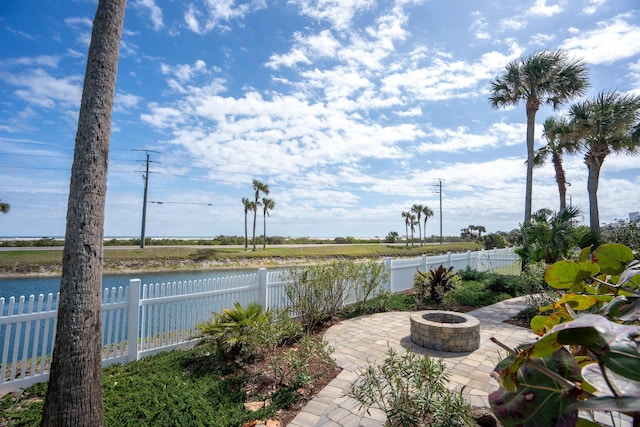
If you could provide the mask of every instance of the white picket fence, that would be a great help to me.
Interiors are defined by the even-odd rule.
[[[210,319],[211,314],[232,306],[236,301],[245,306],[252,302],[258,302],[266,309],[282,309],[288,305],[282,272],[261,268],[257,272],[216,278],[170,283],[142,284],[139,279],[131,279],[128,286],[105,289],[102,298],[103,354],[103,366],[133,361],[163,351],[190,346],[199,334],[196,324]],[[0,297],[0,335],[4,336],[0,356],[0,394],[18,390],[34,383],[47,380],[49,360],[54,340],[58,295],[10,297],[7,305],[5,299]],[[385,259],[384,264],[390,275],[384,287],[391,292],[400,292],[412,288],[415,270],[425,271],[441,264],[461,271],[468,266],[479,271],[512,269],[511,274],[519,274],[518,257],[508,248],[492,250],[407,259]]]

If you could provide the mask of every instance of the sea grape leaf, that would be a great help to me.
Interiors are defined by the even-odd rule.
[[[565,294],[554,304],[558,307],[568,303],[573,310],[578,311],[586,310],[590,308],[598,303],[598,297],[590,295],[570,294]]]
[[[596,263],[591,261],[575,262],[566,260],[562,260],[551,265],[545,272],[544,279],[551,287],[558,289],[568,289],[575,285],[581,284],[585,280],[599,273],[601,268]]]
[[[550,335],[557,334],[557,341],[564,345],[580,345],[586,347],[593,353],[610,369],[618,374],[636,381],[640,381],[640,350],[637,340],[640,335],[640,326],[630,325],[622,325],[608,320],[603,316],[592,314],[586,314],[574,320],[555,326],[551,331]],[[545,340],[545,336],[538,342]]]
[[[596,363],[592,363],[583,367],[581,371],[584,380],[595,388],[595,393],[601,397],[613,394],[607,383],[602,373],[600,366]],[[633,381],[612,371],[605,366],[607,377],[620,395],[629,396],[635,396],[640,397],[640,381]]]
[[[577,409],[600,411],[611,411],[627,413],[637,413],[640,406],[640,396],[622,396],[618,397],[607,396],[592,398],[579,402],[578,402],[573,406]]]
[[[598,247],[593,253],[592,259],[599,265],[602,274],[611,275],[620,275],[625,269],[626,264],[634,260],[634,258],[632,250],[623,244],[615,243],[609,243]]]
[[[555,326],[559,324],[563,321],[564,317],[566,317],[564,313],[558,312],[546,316],[542,315],[538,315],[534,316],[530,322],[530,327],[534,333],[541,336],[548,332]]]
[[[516,426],[522,426],[526,427],[546,425],[553,426],[575,426],[578,418],[578,411],[570,405],[577,401],[577,393],[570,392],[552,379],[531,367],[528,362],[519,367],[518,378],[519,385],[513,393],[501,388],[489,395],[489,401],[494,414],[498,417],[505,427]],[[543,359],[535,359],[549,370],[555,372],[573,382],[581,382],[579,368],[573,356],[565,349],[560,350]]]

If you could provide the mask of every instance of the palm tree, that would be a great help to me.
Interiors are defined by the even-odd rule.
[[[528,222],[531,217],[532,203],[532,186],[533,172],[535,116],[541,104],[549,104],[555,109],[574,97],[582,95],[588,86],[587,68],[583,62],[575,59],[570,59],[564,51],[560,50],[553,51],[539,51],[523,59],[517,60],[507,65],[503,74],[491,82],[491,95],[489,99],[493,108],[499,108],[518,104],[522,101],[526,105],[527,127],[526,139],[527,151],[527,161],[524,223]]]
[[[70,180],[62,269],[55,338],[48,386],[42,414],[41,426],[104,426],[102,380],[102,324],[101,307],[105,205],[110,138],[117,71],[126,5],[126,0],[99,0],[93,24],[84,79]]]
[[[265,195],[269,194],[269,186],[263,183],[258,180],[254,179],[252,184],[254,192],[255,192],[254,207],[253,233],[253,251],[256,251],[256,229],[257,213],[258,207],[262,205],[259,200],[261,192]]]
[[[248,227],[247,222],[248,216],[248,212],[256,210],[255,209],[255,203],[247,198],[242,198],[242,202],[244,207],[244,221],[245,239],[244,250],[247,251],[248,249]]]
[[[409,216],[411,231],[411,238],[412,248],[414,245],[414,237],[415,227],[417,223],[416,219],[416,215],[414,215],[409,212]]]
[[[266,250],[266,217],[269,216],[269,210],[273,210],[275,206],[275,202],[271,199],[267,199],[266,197],[262,199],[263,213],[263,250]]]
[[[573,222],[581,214],[580,210],[570,205],[570,207],[563,209],[554,214],[548,209],[541,209],[533,214],[531,222],[521,225],[522,234],[526,235],[525,240],[529,242],[528,248],[517,248],[516,253],[524,260],[531,262],[545,261],[548,265],[567,257],[570,250],[578,244],[578,238]]]
[[[411,208],[411,212],[413,212],[416,214],[419,231],[419,238],[420,246],[422,246],[422,234],[421,221],[420,223],[422,213],[424,206],[419,204],[414,204]]]
[[[432,217],[434,216],[434,211],[427,206],[424,206],[422,210],[422,214],[424,215],[424,228],[423,226],[425,241],[426,239],[426,228],[427,220]]]
[[[10,209],[10,205],[8,203],[4,203],[0,201],[0,213],[7,214],[5,213],[9,213]]]
[[[486,228],[485,227],[481,225],[479,225],[475,226],[475,228],[478,233],[477,241],[478,240],[480,240],[483,232],[486,232]]]
[[[549,117],[545,120],[544,125],[543,136],[548,143],[535,152],[534,161],[534,167],[543,165],[550,155],[555,172],[555,177],[558,187],[560,202],[560,210],[566,209],[566,185],[567,187],[566,175],[563,166],[563,153],[574,153],[577,149],[576,144],[572,143],[569,138],[570,128],[568,121],[564,118]]]
[[[584,161],[588,169],[588,186],[590,222],[590,229],[595,236],[600,236],[600,225],[597,195],[600,171],[606,157],[611,153],[623,153],[635,155],[640,153],[640,96],[624,95],[614,91],[599,93],[594,99],[575,104],[570,109],[570,117],[573,138],[585,152]]]
[[[411,213],[409,212],[402,212],[402,216],[405,220],[405,227],[406,233],[405,231],[406,241],[406,248],[408,248],[409,237],[408,232],[408,228],[410,224],[411,220],[410,222]]]

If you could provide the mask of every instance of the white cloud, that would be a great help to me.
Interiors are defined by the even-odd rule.
[[[157,30],[161,29],[164,26],[162,9],[156,4],[155,0],[138,0],[134,2],[134,6],[140,8],[147,9],[150,14],[150,18],[154,29]]]
[[[15,73],[0,72],[0,79],[14,86],[20,87],[14,93],[20,98],[29,104],[52,109],[57,108],[60,103],[66,106],[78,106],[80,102],[82,91],[82,76],[72,75],[61,78],[56,78],[43,69],[37,67],[36,69]]]
[[[484,53],[474,64],[459,60],[450,61],[435,57],[429,66],[411,69],[402,72],[388,75],[382,79],[382,91],[391,94],[401,94],[404,90],[415,99],[430,101],[467,97],[478,92],[480,84],[491,78],[508,63],[519,56],[521,52],[521,48],[512,45],[510,53],[506,55],[496,51]]]
[[[479,151],[488,148],[516,145],[522,143],[522,137],[525,132],[526,128],[524,124],[509,124],[500,122],[494,124],[484,132],[476,134],[469,132],[468,128],[462,126],[455,129],[446,129],[432,128],[426,138],[433,139],[437,142],[426,142],[422,143],[418,146],[418,150],[423,153],[436,152],[446,152]]]
[[[422,108],[418,106],[409,110],[401,111],[394,111],[394,114],[401,117],[412,117],[421,116],[423,113]]]
[[[43,66],[53,68],[57,68],[60,61],[60,57],[53,55],[38,55],[40,56],[26,57],[18,57],[2,59],[0,61],[0,67],[27,66]]]
[[[531,36],[530,40],[532,44],[544,47],[550,46],[553,41],[554,39],[555,41],[555,35],[551,34],[546,34],[538,33]]]
[[[207,74],[208,70],[205,62],[199,59],[195,61],[193,65],[187,64],[180,64],[173,66],[168,65],[163,63],[161,65],[161,72],[166,75],[170,75],[176,78],[181,83],[185,83],[191,80],[195,75],[202,74]]]
[[[229,22],[233,20],[242,20],[246,15],[267,7],[265,0],[252,0],[244,2],[240,0],[202,0],[203,5],[198,7],[193,4],[189,4],[184,15],[184,19],[188,29],[198,34],[203,35],[209,32],[215,28],[228,29],[221,22]]]
[[[605,64],[631,57],[640,53],[640,26],[631,24],[625,19],[631,17],[626,15],[620,15],[610,20],[599,22],[598,29],[577,33],[577,35],[564,41],[560,47],[570,52],[571,54],[584,59],[587,63],[596,64]]]
[[[485,18],[481,12],[476,11],[471,14],[474,19],[469,29],[474,35],[478,39],[485,40],[490,38],[488,30],[488,24]]]
[[[547,5],[547,0],[535,0],[535,4],[529,9],[529,14],[536,16],[546,17],[550,17],[559,13],[563,11],[559,4],[551,5]]]
[[[588,15],[591,15],[597,12],[598,8],[604,4],[608,0],[588,0],[586,1],[587,5],[583,8],[582,12]]]
[[[118,92],[115,97],[114,102],[114,111],[123,112],[129,113],[131,109],[134,109],[138,107],[138,105],[142,99],[141,97],[136,95]]]
[[[358,12],[372,8],[376,4],[375,0],[289,0],[288,2],[298,5],[301,14],[305,15],[317,20],[325,21],[329,21],[334,28],[341,31],[348,30],[351,26],[353,18]]]

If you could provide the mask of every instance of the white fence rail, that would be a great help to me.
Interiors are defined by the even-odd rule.
[[[260,269],[254,273],[180,282],[144,284],[138,279],[131,279],[128,286],[105,289],[102,296],[103,366],[129,362],[163,351],[189,346],[198,335],[197,324],[210,318],[211,314],[232,306],[236,301],[245,306],[252,302],[258,302],[266,309],[280,309],[288,306],[282,272]],[[49,360],[54,340],[58,295],[36,296],[5,299],[0,297],[0,336],[5,337],[0,344],[0,394],[17,390],[48,379]],[[390,273],[385,288],[393,293],[411,289],[415,270],[426,271],[442,264],[446,267],[452,266],[458,271],[468,267],[482,271],[499,269],[505,273],[512,266],[511,274],[519,274],[518,257],[509,248],[465,253],[407,259],[386,259],[383,264]]]

